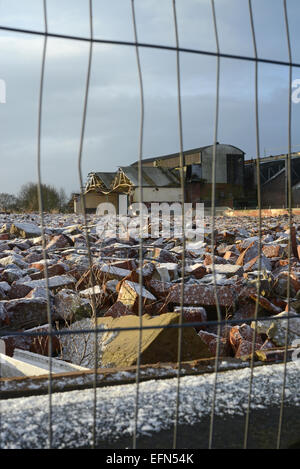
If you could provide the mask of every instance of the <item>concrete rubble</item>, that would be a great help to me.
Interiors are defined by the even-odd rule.
[[[261,229],[261,255],[259,259],[259,236],[257,219],[249,217],[238,219],[222,216],[215,219],[214,252],[211,247],[211,226],[209,217],[204,218],[204,235],[202,240],[186,239],[183,265],[183,239],[171,230],[169,238],[145,238],[140,247],[139,238],[124,230],[119,238],[113,230],[105,232],[96,215],[88,215],[88,235],[90,251],[87,249],[86,232],[82,217],[77,215],[45,214],[44,249],[39,214],[0,214],[0,332],[6,354],[12,357],[15,349],[48,355],[48,338],[9,336],[12,331],[47,331],[50,318],[54,330],[65,330],[69,333],[52,338],[52,348],[54,357],[91,368],[95,365],[95,333],[72,334],[72,330],[102,328],[102,332],[97,334],[98,362],[101,367],[132,365],[137,362],[137,353],[140,336],[136,329],[141,325],[139,314],[141,307],[143,315],[142,324],[157,327],[141,334],[142,363],[148,364],[178,360],[178,333],[180,322],[184,323],[182,338],[182,360],[191,360],[215,356],[218,349],[220,357],[233,357],[248,361],[254,348],[255,360],[274,361],[283,360],[286,342],[290,352],[300,345],[300,220],[294,215],[290,264],[288,260],[289,221],[287,216],[263,218]],[[106,328],[128,328],[131,330],[106,333]],[[287,319],[278,320],[281,316],[294,315],[289,321],[289,332],[287,335]],[[216,322],[220,317],[231,322],[218,327]],[[288,312],[287,290],[290,285],[290,307]],[[144,227],[143,232],[151,233],[151,225]],[[258,293],[257,282],[260,277],[260,289]],[[266,316],[269,321],[258,321]],[[257,312],[258,322],[253,321]],[[144,261],[140,266],[140,255]]]

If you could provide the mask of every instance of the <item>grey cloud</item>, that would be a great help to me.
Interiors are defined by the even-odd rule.
[[[94,170],[110,171],[134,161],[138,158],[140,99],[135,51],[132,47],[94,44],[93,60],[83,158],[83,175]],[[49,39],[48,43],[43,108],[42,170],[44,182],[62,186],[69,192],[79,190],[77,163],[89,44],[80,42]],[[7,105],[0,105],[1,133],[0,152],[1,164],[0,192],[16,192],[22,183],[36,179],[37,125],[38,94],[43,40],[39,38],[28,40],[22,35],[1,33],[0,38],[1,77],[7,81]],[[176,53],[140,48],[145,98],[144,157],[179,151],[176,64]],[[219,140],[241,147],[246,151],[248,157],[255,156],[254,63],[221,59]],[[216,59],[192,54],[180,54],[183,129],[185,149],[212,143],[215,117]],[[287,147],[287,103],[288,69],[269,65],[259,67],[261,148]],[[253,54],[251,34],[246,0],[216,0],[216,11],[222,51],[240,54]],[[215,41],[209,0],[177,0],[177,8],[181,47],[197,47],[215,51]],[[174,28],[171,1],[137,0],[136,6],[139,40],[174,45]],[[260,1],[255,0],[253,4],[260,52],[274,58],[283,57],[286,52],[280,2]],[[96,37],[133,41],[130,1],[122,0],[107,2],[101,1],[94,2],[94,29]],[[87,2],[53,1],[49,10],[49,27],[56,32],[88,34],[88,17]],[[41,25],[38,3],[33,1],[29,3],[33,17],[24,14],[23,25]],[[298,41],[294,15],[300,14],[298,3],[292,0],[288,2],[292,25],[293,45]],[[296,145],[300,106],[293,105],[293,136]],[[6,21],[17,23],[20,15],[13,0]],[[14,41],[8,45],[8,37]]]

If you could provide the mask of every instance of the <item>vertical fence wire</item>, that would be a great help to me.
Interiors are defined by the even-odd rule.
[[[92,318],[94,321],[94,338],[95,336],[94,345],[94,375],[93,390],[94,394],[93,405],[93,415],[92,438],[92,446],[95,450],[97,439],[96,425],[97,415],[97,379],[98,357],[98,344],[97,321],[97,315],[95,297],[95,282],[93,270],[93,263],[90,244],[88,222],[86,209],[85,190],[82,172],[82,158],[85,133],[87,112],[89,95],[91,73],[93,52],[93,0],[89,0],[89,26],[90,32],[89,51],[84,100],[82,120],[78,159],[78,172],[80,184],[80,193],[84,224],[84,229],[89,266],[89,283],[92,290],[91,300],[92,306]]]
[[[183,151],[183,136],[182,113],[181,88],[180,54],[179,47],[179,39],[176,4],[176,0],[172,0],[174,26],[176,45],[176,66],[177,88],[177,101],[178,123],[179,145],[180,150],[179,154],[180,170],[181,194],[182,203],[181,208],[181,234],[182,238],[181,275],[180,304],[181,308],[179,318],[177,362],[177,381],[176,392],[175,415],[175,419],[173,435],[173,449],[176,449],[178,436],[178,426],[180,402],[180,384],[181,368],[182,346],[182,334],[184,295],[185,260],[185,224],[184,211],[185,193],[184,164],[185,166]]]
[[[143,311],[143,295],[142,297],[143,289],[143,234],[144,220],[142,207],[143,201],[143,176],[142,167],[143,147],[144,125],[144,94],[142,73],[138,43],[138,39],[134,0],[131,0],[131,9],[135,43],[136,61],[137,65],[140,97],[140,118],[139,141],[138,175],[140,209],[139,214],[140,221],[139,240],[139,284],[140,290],[138,306],[139,322],[139,333],[136,372],[136,394],[134,419],[133,442],[133,449],[136,449],[137,444],[138,424],[139,400],[140,364],[141,366],[142,335],[143,319],[142,321]]]
[[[247,448],[249,431],[250,414],[254,369],[255,347],[257,336],[257,324],[261,279],[261,266],[262,246],[261,219],[262,215],[261,208],[261,189],[260,166],[260,139],[259,116],[258,64],[257,59],[258,58],[257,45],[253,15],[252,0],[248,0],[248,4],[252,37],[255,61],[255,86],[254,84],[255,92],[255,118],[256,140],[256,168],[257,190],[258,220],[258,262],[257,285],[257,296],[255,304],[254,318],[255,322],[252,340],[252,348],[250,362],[250,373],[248,397],[245,422],[244,437],[244,441],[243,445],[245,450]]]
[[[287,355],[288,349],[289,327],[290,303],[290,298],[291,294],[290,289],[291,283],[290,279],[291,273],[291,259],[292,239],[292,230],[294,229],[292,225],[292,194],[291,171],[291,143],[292,139],[291,135],[292,117],[292,54],[290,38],[289,24],[287,6],[286,0],[283,0],[284,16],[288,51],[289,67],[288,107],[288,152],[286,173],[287,183],[286,189],[288,197],[289,236],[288,243],[288,268],[287,291],[287,313],[285,337],[284,356],[284,368],[280,407],[277,440],[277,449],[279,449],[281,444],[282,429],[284,410],[285,392],[287,373]],[[296,233],[293,234],[296,238]]]
[[[52,314],[50,300],[50,295],[48,271],[48,264],[46,246],[44,214],[43,191],[42,187],[41,164],[41,141],[43,109],[43,103],[44,85],[46,60],[48,23],[47,16],[47,1],[43,0],[43,11],[45,35],[43,41],[43,48],[41,66],[39,93],[38,114],[38,124],[37,147],[37,163],[38,185],[38,198],[41,223],[42,246],[44,265],[44,273],[46,289],[48,328],[49,326],[48,344],[49,372],[48,389],[48,404],[49,408],[48,415],[48,445],[51,450],[52,446],[53,433],[52,410]]]
[[[218,32],[215,5],[214,0],[211,0],[211,5],[217,53],[216,74],[216,91],[215,114],[214,137],[212,161],[212,176],[211,199],[211,252],[212,270],[214,290],[218,323],[217,328],[217,335],[216,352],[214,368],[214,379],[212,397],[212,402],[210,418],[209,436],[208,446],[211,450],[213,441],[214,422],[217,388],[218,364],[219,360],[220,350],[221,323],[222,319],[216,285],[216,278],[214,253],[215,251],[215,222],[216,212],[215,207],[216,185],[216,168],[217,146],[218,133],[219,115],[220,77],[220,49]]]

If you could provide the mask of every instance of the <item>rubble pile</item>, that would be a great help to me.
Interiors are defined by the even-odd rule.
[[[287,216],[262,219],[261,236],[261,255],[259,260],[259,237],[257,219],[248,217],[238,220],[228,217],[217,217],[215,221],[214,248],[212,253],[210,218],[204,218],[203,241],[185,238],[185,250],[183,254],[183,239],[171,229],[170,236],[161,238],[144,237],[141,248],[138,237],[127,229],[119,236],[111,229],[103,230],[103,223],[94,215],[88,215],[89,251],[87,244],[83,218],[75,215],[45,214],[45,252],[43,252],[43,241],[39,214],[1,214],[0,219],[0,335],[5,347],[5,353],[12,356],[15,348],[48,354],[48,341],[44,336],[31,338],[9,337],[8,331],[48,330],[46,325],[51,319],[53,328],[83,329],[99,327],[103,329],[130,329],[123,332],[108,332],[59,336],[52,339],[53,353],[65,360],[84,366],[93,367],[95,363],[94,342],[98,341],[97,365],[105,367],[136,364],[139,341],[141,337],[141,363],[177,361],[178,350],[178,326],[181,316],[184,323],[193,323],[193,327],[184,327],[182,337],[182,360],[191,360],[215,356],[218,348],[220,357],[233,357],[247,361],[251,355],[253,343],[257,360],[271,361],[283,359],[286,338],[290,355],[300,343],[300,243],[300,223],[295,216],[293,220],[291,259],[289,264],[288,255],[289,225]],[[268,321],[253,322],[258,304],[257,317],[270,317]],[[289,319],[289,332],[287,335],[287,319],[277,320],[289,314],[297,317]],[[231,323],[218,326],[216,322],[220,316]],[[152,231],[148,221],[143,230],[144,235]],[[290,283],[290,307],[288,312],[287,291]],[[147,328],[141,334],[137,329],[141,324]],[[140,321],[139,314],[141,306],[143,317]],[[46,267],[48,280],[44,279]],[[260,290],[256,289],[260,278]],[[125,221],[118,219],[119,225]]]

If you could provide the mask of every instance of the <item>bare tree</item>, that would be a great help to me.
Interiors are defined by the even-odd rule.
[[[6,193],[0,193],[0,210],[6,211],[10,211],[16,209],[18,204],[18,199],[14,195]]]
[[[68,199],[64,189],[62,187],[59,191],[59,193],[60,207],[59,207],[61,212],[65,211],[67,209]]]
[[[59,191],[54,187],[50,185],[42,184],[41,187],[43,206],[44,211],[60,210],[65,202],[66,196],[64,190],[62,189]],[[21,187],[19,195],[19,202],[21,207],[26,210],[37,211],[39,210],[38,185],[37,183],[29,182]]]

